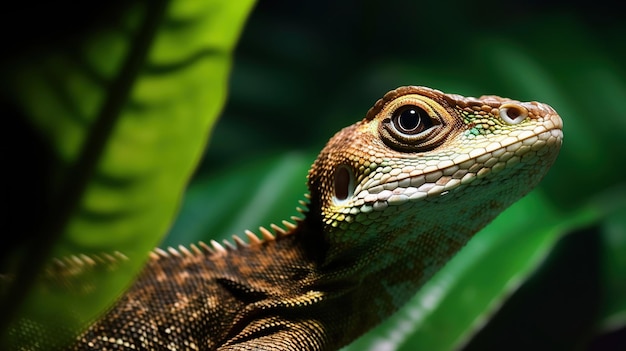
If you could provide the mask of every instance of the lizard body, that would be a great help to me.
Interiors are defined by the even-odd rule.
[[[371,108],[363,120],[338,132],[321,152],[308,173],[309,200],[302,219],[294,218],[295,224],[284,222],[284,229],[272,225],[273,233],[261,227],[262,240],[249,231],[247,243],[236,237],[234,246],[204,245],[155,252],[134,284],[109,311],[80,335],[72,349],[141,350],[335,350],[347,344],[385,319],[399,308],[479,230],[507,207],[532,189],[543,177],[557,156],[562,140],[561,119],[551,107],[534,101],[528,103],[491,96],[467,98],[413,85],[390,91]]]

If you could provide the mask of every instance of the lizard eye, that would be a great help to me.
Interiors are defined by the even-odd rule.
[[[378,125],[379,134],[383,142],[392,149],[405,152],[422,152],[431,150],[440,145],[445,141],[452,126],[450,114],[440,105],[433,101],[424,97],[407,96],[399,98],[397,102],[391,104],[388,109],[382,111],[383,118]]]
[[[433,123],[428,113],[418,106],[410,105],[406,105],[396,110],[391,117],[391,122],[396,129],[403,134],[414,135],[425,131],[433,127]]]

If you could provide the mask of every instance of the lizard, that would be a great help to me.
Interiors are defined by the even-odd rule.
[[[484,226],[537,185],[556,159],[562,142],[562,120],[554,109],[544,103],[519,101],[495,96],[467,97],[418,86],[404,86],[388,92],[370,108],[363,120],[343,129],[330,139],[310,168],[307,178],[309,193],[300,210],[304,216],[259,230],[261,237],[250,231],[245,232],[247,241],[234,236],[232,242],[190,245],[152,251],[146,266],[131,287],[107,311],[76,338],[71,350],[338,350],[387,318],[401,307]]]

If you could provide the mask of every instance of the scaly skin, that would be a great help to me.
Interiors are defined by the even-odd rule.
[[[264,350],[335,350],[347,344],[385,319],[400,307],[476,233],[503,210],[536,186],[556,158],[562,140],[561,119],[550,106],[535,102],[525,103],[497,97],[465,98],[422,87],[403,87],[388,93],[372,107],[363,120],[338,132],[321,152],[308,174],[310,200],[303,219],[297,219],[295,225],[285,222],[286,230],[273,226],[274,234],[261,228],[262,240],[248,232],[248,244],[236,238],[236,247],[206,246],[156,251],[138,280],[111,310],[79,337],[75,350],[95,349]]]

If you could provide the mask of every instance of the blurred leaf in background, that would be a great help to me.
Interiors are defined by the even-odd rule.
[[[35,9],[49,13],[31,12],[30,4],[7,8],[9,22],[2,24],[3,34],[18,28],[25,30],[9,40],[1,62],[1,101],[10,136],[16,136],[5,149],[9,179],[8,230],[3,237],[0,271],[3,275],[1,288],[0,348],[53,349],[61,346],[112,302],[133,279],[150,251],[162,240],[177,213],[183,191],[204,150],[212,125],[224,105],[233,49],[253,1],[232,2],[215,0],[202,2],[190,1],[115,2],[91,7],[62,2],[51,6],[46,2]],[[56,271],[56,278],[48,280],[49,270]],[[110,266],[124,266],[114,270]]]
[[[565,141],[560,157],[540,187],[487,227],[404,308],[391,319],[347,348],[351,350],[438,350],[545,349],[626,350],[626,178],[623,166],[626,156],[623,137],[626,133],[626,43],[626,19],[608,0],[590,3],[557,1],[467,2],[451,0],[435,2],[389,0],[297,1],[260,2],[248,22],[237,51],[228,105],[216,129],[205,157],[190,186],[179,217],[163,246],[222,238],[290,217],[304,189],[306,169],[331,134],[363,117],[371,105],[387,91],[402,85],[423,85],[468,96],[494,94],[522,100],[537,100],[551,104],[563,116]]]

